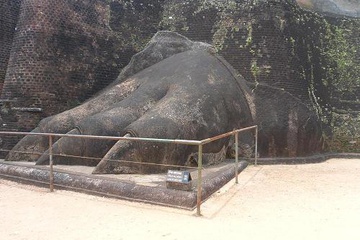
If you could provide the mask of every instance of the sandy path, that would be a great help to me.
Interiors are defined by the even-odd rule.
[[[202,205],[203,217],[195,217],[193,212],[124,201],[91,196],[72,192],[57,190],[54,194],[45,189],[23,185],[0,179],[0,239],[67,239],[205,239],[228,239],[232,238],[243,239],[360,239],[360,160],[333,159],[323,163],[302,165],[249,166],[239,177],[239,184],[229,183]]]

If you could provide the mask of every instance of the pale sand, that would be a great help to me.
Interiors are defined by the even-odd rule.
[[[203,204],[201,209],[203,217],[194,216],[195,212],[162,207],[92,196],[73,192],[60,190],[50,193],[47,189],[24,185],[0,179],[0,239],[8,240],[17,239],[60,239],[64,240],[79,239],[182,239],[315,239],[360,239],[360,159],[332,159],[320,164],[292,165],[250,166],[239,175],[239,184],[235,185],[233,181],[226,185]]]

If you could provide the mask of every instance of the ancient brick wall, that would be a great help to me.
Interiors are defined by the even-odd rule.
[[[0,47],[0,89],[1,91],[5,76],[7,67],[10,54],[10,50],[12,45],[13,39],[14,34],[17,22],[20,6],[20,0],[1,0],[0,3]]]
[[[108,4],[107,1],[89,0],[74,1],[70,0],[25,0],[12,3],[20,10],[16,26],[11,26],[15,31],[11,47],[3,48],[9,54],[11,48],[11,55],[6,58],[5,54],[1,54],[9,61],[3,63],[1,69],[4,76],[4,86],[1,97],[4,100],[10,100],[14,116],[11,118],[18,122],[19,129],[28,131],[35,127],[41,118],[55,114],[75,106],[92,96],[115,79],[122,68],[126,65],[133,54],[141,49],[147,41],[157,30],[148,28],[141,32],[130,27],[138,24],[133,18],[138,17],[139,9],[128,10],[124,4]],[[139,29],[148,27],[151,17],[150,13],[143,13],[148,19]],[[147,38],[136,41],[130,38],[139,39],[139,35],[145,36],[148,31]],[[126,10],[127,14],[121,14],[122,10]],[[1,15],[5,18],[12,19],[6,15]],[[125,34],[119,34],[121,30]]]
[[[67,1],[22,0],[21,8],[12,47],[2,94],[2,99],[9,99],[15,101],[12,107],[24,109],[22,113],[18,114],[19,121],[26,130],[35,125],[27,116],[26,109],[37,108],[41,109],[40,117],[51,115],[68,108],[73,104],[87,98],[102,86],[106,85],[116,77],[118,70],[116,58],[105,56],[104,51],[112,51],[106,48],[107,41],[111,38],[105,29],[106,15],[106,5],[102,4],[97,5],[92,1],[75,2]],[[86,18],[92,12],[95,17],[88,22]],[[97,76],[102,74],[105,76],[101,79]],[[104,68],[110,68],[107,72]]]

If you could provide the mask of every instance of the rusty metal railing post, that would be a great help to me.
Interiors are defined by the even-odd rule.
[[[255,165],[257,165],[258,157],[258,127],[256,124],[255,133]]]
[[[235,134],[235,183],[238,184],[238,162],[239,160],[238,155],[239,157],[238,150],[239,145],[238,141],[238,137],[239,133],[237,131]]]
[[[53,152],[52,154],[53,136],[51,135],[49,135],[49,158],[50,174],[50,192],[53,192],[54,190],[54,181],[53,164]]]
[[[201,200],[202,190],[202,159],[203,145],[201,144],[199,145],[198,146],[198,169],[197,194],[197,216],[201,216],[201,212],[200,208],[202,199]]]

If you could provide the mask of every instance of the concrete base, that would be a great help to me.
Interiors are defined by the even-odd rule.
[[[192,187],[191,191],[185,191],[170,189],[166,189],[166,174],[142,175],[95,175],[87,174],[92,171],[90,167],[70,166],[60,166],[58,165],[54,167],[54,181],[55,189],[59,188],[97,195],[150,203],[192,210],[196,207],[197,195],[197,174],[196,170],[191,172],[192,182]],[[14,162],[10,162],[0,161],[0,177],[12,180],[19,181],[29,184],[34,184],[49,187],[50,170],[48,166],[36,166],[32,163]],[[203,173],[202,194],[202,199],[205,200],[229,181],[235,177],[235,169],[233,161],[227,162],[220,165],[204,169]],[[240,161],[238,167],[239,174],[249,164],[245,161]]]

